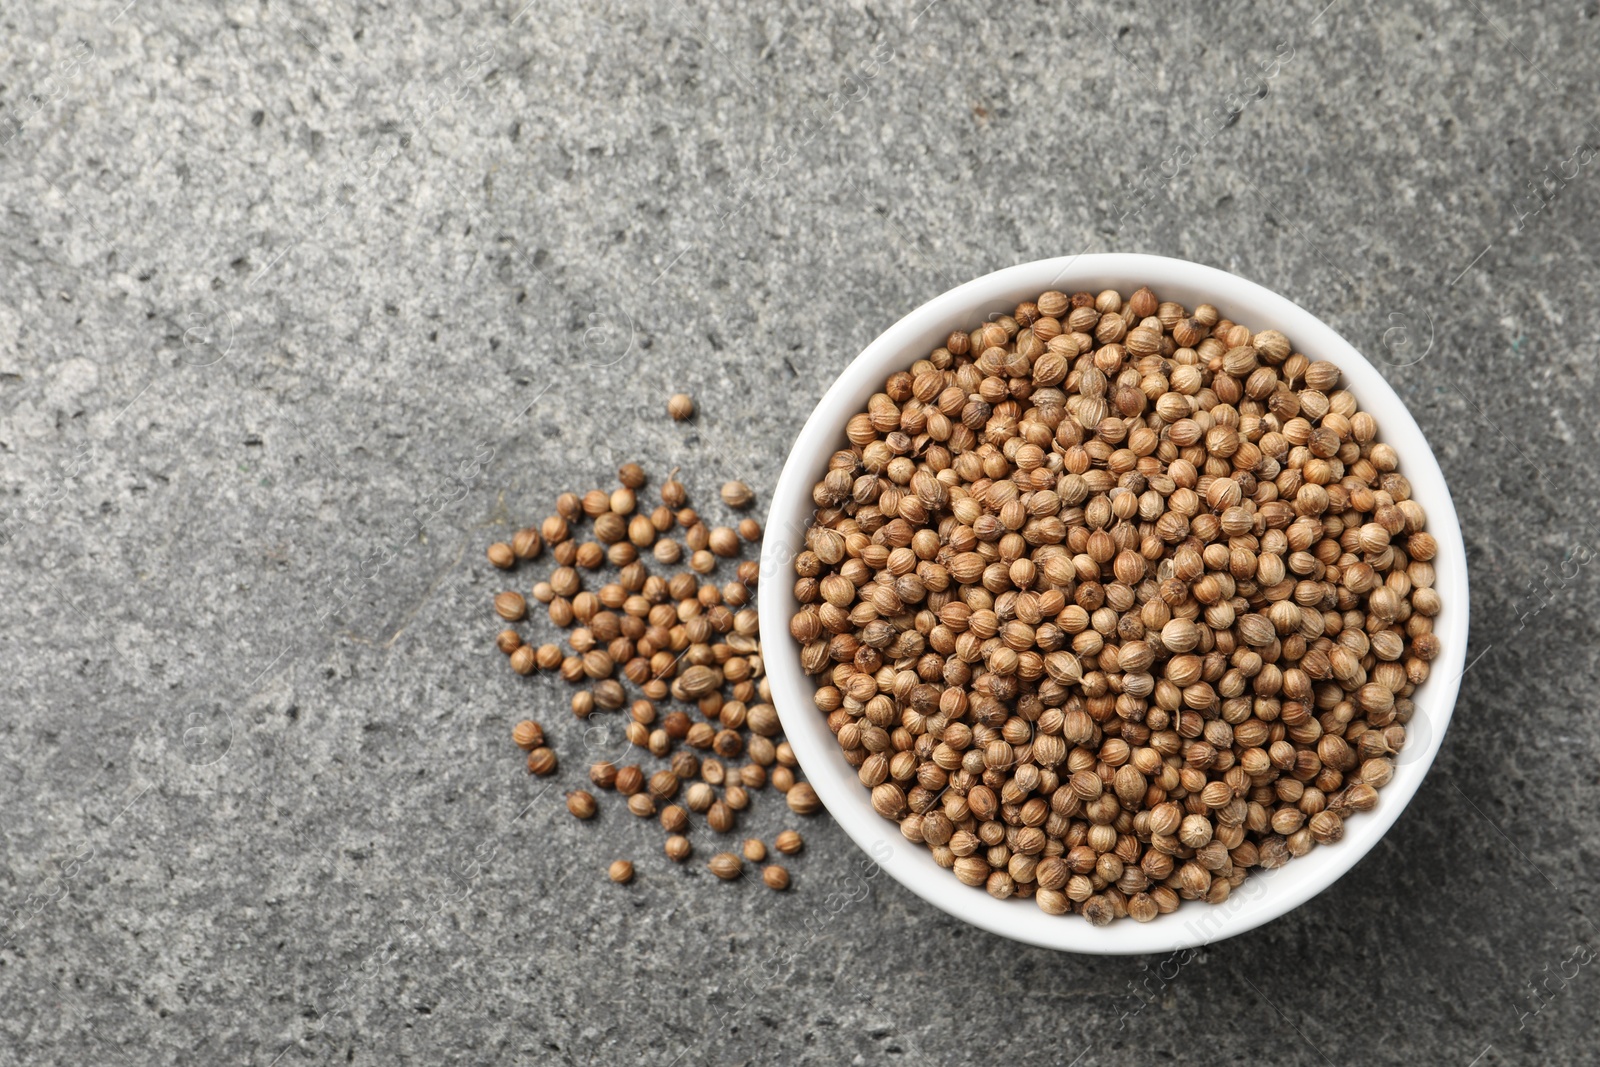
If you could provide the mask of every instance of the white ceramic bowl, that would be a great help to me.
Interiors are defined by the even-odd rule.
[[[1098,954],[1155,953],[1212,942],[1252,929],[1303,904],[1343,875],[1379,841],[1417,791],[1440,746],[1457,696],[1467,646],[1468,586],[1465,555],[1457,516],[1439,466],[1416,422],[1376,369],[1334,330],[1283,296],[1217,269],[1183,261],[1137,254],[1090,254],[1018,265],[971,281],[915,309],[872,342],[834,382],[803,427],[783,468],[768,516],[759,595],[764,661],[785,733],[806,775],[830,813],[883,870],[928,902],[973,925],[1016,940],[1055,949]],[[1435,566],[1443,608],[1435,623],[1444,649],[1417,694],[1409,740],[1375,811],[1350,817],[1342,842],[1314,849],[1273,872],[1254,871],[1223,905],[1186,902],[1176,911],[1145,924],[1123,919],[1097,929],[1079,916],[1049,916],[1029,900],[997,900],[936,865],[925,846],[905,841],[895,824],[878,816],[811,698],[816,685],[801,669],[797,644],[788,637],[788,623],[796,608],[791,565],[813,511],[811,491],[832,452],[846,446],[845,423],[887,379],[940,344],[952,329],[966,329],[1044,291],[1129,291],[1146,284],[1163,300],[1214,304],[1223,315],[1257,330],[1278,329],[1311,359],[1330,359],[1343,370],[1345,386],[1379,422],[1381,439],[1393,445],[1439,546]]]

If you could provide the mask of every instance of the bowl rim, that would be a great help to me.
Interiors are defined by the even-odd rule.
[[[1089,954],[1139,954],[1192,948],[1246,932],[1302,905],[1343,876],[1377,844],[1416,794],[1443,741],[1456,701],[1467,653],[1468,575],[1459,519],[1437,459],[1403,401],[1373,364],[1333,328],[1285,296],[1221,269],[1183,260],[1137,253],[1090,253],[1018,264],[974,279],[929,300],[883,331],[836,378],[805,422],[786,458],[767,514],[758,597],[761,629],[781,638],[765,643],[762,654],[775,708],[801,768],[823,803],[853,841],[895,880],[942,911],[982,929],[1034,946]],[[831,453],[844,445],[844,424],[893,371],[908,367],[947,334],[1052,289],[1093,291],[1148,285],[1163,299],[1211,303],[1227,316],[1257,329],[1278,329],[1311,358],[1332,360],[1344,374],[1341,382],[1378,421],[1381,439],[1394,446],[1439,547],[1434,562],[1443,607],[1434,623],[1443,645],[1427,680],[1416,690],[1413,734],[1374,810],[1347,820],[1345,838],[1267,872],[1256,870],[1220,905],[1191,902],[1149,923],[1121,921],[1097,928],[1076,916],[1048,916],[1029,901],[997,900],[980,888],[969,887],[935,864],[927,848],[904,839],[893,824],[877,814],[809,697],[815,685],[800,668],[797,644],[787,635],[795,604],[790,567],[812,512],[811,489]]]

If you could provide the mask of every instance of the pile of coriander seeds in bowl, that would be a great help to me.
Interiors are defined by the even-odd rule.
[[[1432,561],[1439,550],[1393,449],[1329,362],[1299,353],[1270,323],[1236,324],[1207,303],[1186,307],[1133,287],[1126,291],[1045,292],[900,363],[845,426],[845,438],[810,493],[814,510],[789,574],[796,608],[787,621],[817,709],[876,812],[965,884],[1103,925],[1125,916],[1147,923],[1189,901],[1224,903],[1252,869],[1274,869],[1342,838],[1346,822],[1377,806],[1416,709],[1412,698],[1442,647],[1432,625],[1442,608]]]

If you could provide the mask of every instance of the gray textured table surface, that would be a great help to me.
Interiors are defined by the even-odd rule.
[[[1026,5],[994,18],[971,0],[848,5],[819,12],[783,4],[350,6],[96,0],[8,8],[0,70],[0,708],[0,1062],[207,1063],[1011,1063],[1535,1064],[1592,1058],[1600,983],[1593,967],[1597,831],[1595,574],[1596,212],[1595,5],[1292,3],[1278,10]],[[569,748],[581,744],[561,687],[514,678],[492,650],[484,544],[635,456],[682,467],[702,496],[733,466],[766,498],[794,432],[828,380],[883,326],[948,285],[1011,263],[1087,249],[1152,251],[1218,265],[1277,288],[1336,326],[1381,363],[1427,433],[1455,490],[1473,570],[1472,653],[1455,722],[1431,777],[1382,846],[1311,906],[1187,960],[1079,958],[1023,948],[961,926],[880,877],[858,893],[857,852],[826,818],[812,819],[791,894],[728,887],[660,860],[657,830],[616,813],[582,826],[521,770],[507,728],[532,709]],[[686,428],[661,417],[666,393],[696,393],[703,415]],[[601,876],[619,854],[639,860],[639,882],[622,891]],[[767,835],[786,823],[767,794],[747,825]]]

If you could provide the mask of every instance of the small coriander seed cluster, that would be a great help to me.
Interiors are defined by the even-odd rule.
[[[1341,385],[1339,368],[1295,352],[1284,334],[1233,323],[1208,304],[1189,309],[1141,290],[1045,294],[948,341],[888,380],[847,426],[848,447],[834,453],[813,493],[816,513],[794,565],[798,610],[789,625],[822,712],[876,809],[964,883],[1103,925],[1126,915],[1146,923],[1192,899],[1221,903],[1252,868],[1270,869],[1342,837],[1345,817],[1374,807],[1415,708],[1411,698],[1438,652],[1433,536],[1374,420]]]
[[[574,687],[570,709],[580,720],[606,712],[626,712],[626,738],[653,767],[598,761],[588,769],[592,786],[619,795],[630,814],[660,821],[667,858],[682,863],[693,854],[689,834],[701,826],[719,834],[732,833],[753,792],[770,785],[783,795],[791,812],[806,816],[821,809],[813,787],[798,779],[796,758],[780,731],[763,667],[754,598],[760,564],[740,557],[762,534],[759,523],[747,516],[732,526],[708,526],[689,504],[686,487],[673,476],[660,486],[658,507],[641,507],[638,495],[648,480],[639,464],[621,466],[616,489],[558,496],[554,514],[486,550],[488,561],[504,571],[541,557],[548,546],[556,567],[524,593],[503,590],[493,598],[493,610],[506,625],[495,644],[516,674],[557,673]],[[511,731],[532,775],[556,775],[559,762],[541,724],[525,719]],[[553,641],[534,646],[516,626],[531,627],[529,600],[544,605],[550,623],[566,632],[565,648]],[[577,820],[593,820],[602,809],[594,792],[579,788],[566,793],[566,808]],[[721,502],[740,511],[755,499],[749,488],[736,480],[720,487]],[[729,881],[744,875],[743,861],[732,853],[719,853],[710,863],[712,872]],[[620,859],[609,868],[612,881],[625,884],[634,877],[633,863]],[[798,833],[786,830],[775,841],[777,851],[791,855],[801,847]],[[774,863],[763,875],[774,890],[788,887],[789,872]],[[765,845],[752,838],[743,853],[754,862],[765,856]],[[733,567],[733,577],[719,585],[712,579],[723,564]],[[651,562],[665,569],[686,563],[687,570],[652,574]],[[607,567],[616,571],[609,582],[589,578]],[[581,539],[586,524],[593,539]]]

